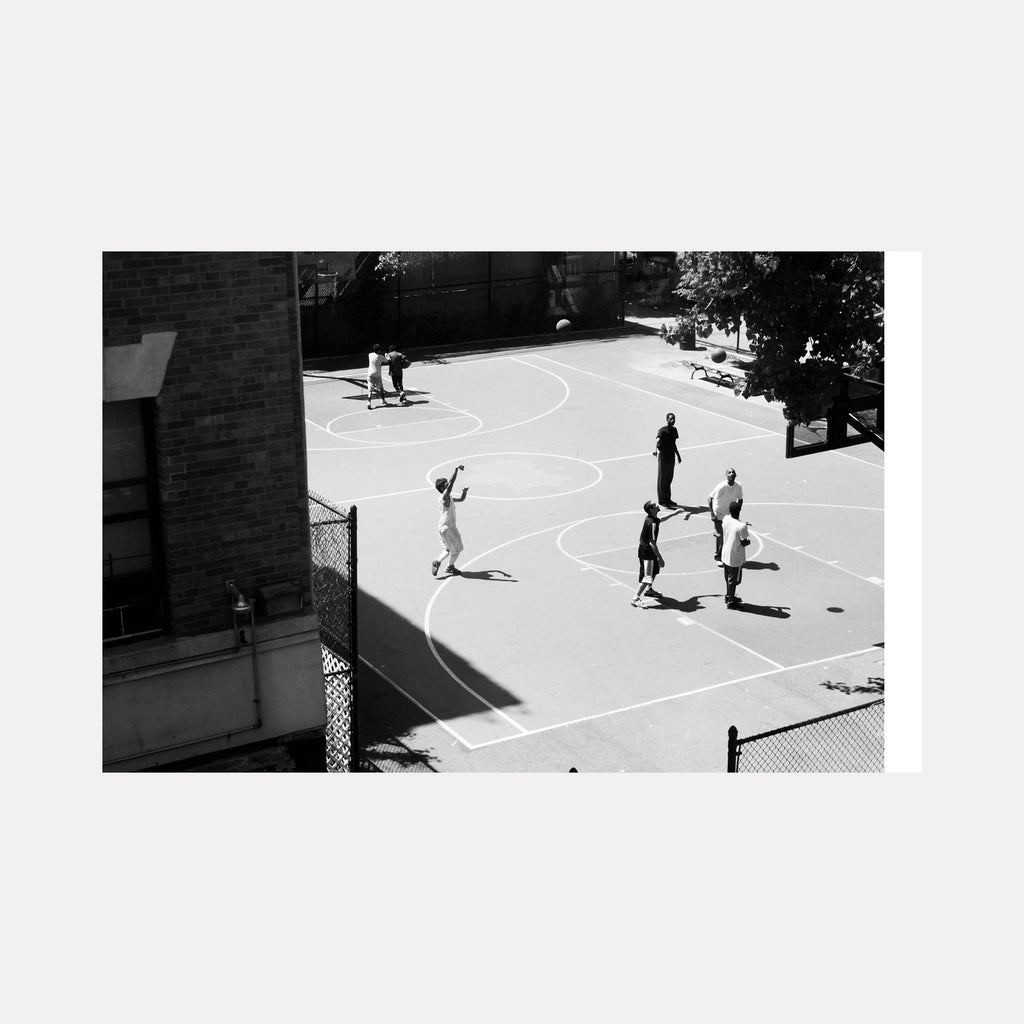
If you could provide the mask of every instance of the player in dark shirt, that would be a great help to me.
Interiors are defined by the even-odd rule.
[[[656,450],[652,453],[657,457],[658,463],[657,488],[657,499],[660,504],[669,508],[677,508],[676,504],[671,497],[671,485],[676,464],[681,462],[681,456],[677,448],[678,432],[675,426],[675,415],[670,413],[666,415],[666,425],[657,431]]]
[[[664,516],[659,517],[660,507],[655,501],[649,501],[644,504],[645,518],[642,528],[638,546],[639,574],[639,586],[631,602],[634,607],[646,608],[642,601],[643,596],[661,597],[662,595],[653,590],[653,583],[660,570],[665,565],[665,561],[658,547],[658,538],[661,522],[682,513],[684,509],[678,509]]]
[[[385,357],[392,385],[399,398],[400,404],[408,404],[405,395],[403,381],[403,369],[409,365],[408,359],[400,352],[393,348],[387,352]]]

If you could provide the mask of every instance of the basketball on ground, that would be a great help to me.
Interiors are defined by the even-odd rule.
[[[727,357],[727,355],[724,349],[716,349],[711,356],[711,360],[716,363],[721,363],[725,361]]]
[[[556,331],[561,332],[566,332],[571,330],[571,322],[567,319],[562,318],[556,324]]]

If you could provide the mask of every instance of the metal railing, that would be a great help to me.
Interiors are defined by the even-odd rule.
[[[869,703],[749,737],[739,738],[737,727],[731,726],[728,731],[727,772],[884,772],[884,698]]]

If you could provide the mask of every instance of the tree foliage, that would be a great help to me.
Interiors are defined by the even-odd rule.
[[[770,401],[781,401],[786,419],[808,423],[823,416],[834,396],[843,372],[855,367],[862,371],[878,365],[883,357],[884,270],[882,252],[682,252],[677,256],[681,277],[675,292],[694,304],[680,319],[685,327],[693,326],[698,336],[706,338],[715,329],[730,333],[744,327],[755,358],[748,374],[743,396],[762,395]]]
[[[387,251],[379,253],[378,260],[375,268],[379,277],[385,280],[390,279],[414,269],[428,268],[434,263],[445,261],[456,254],[449,252],[409,251]]]

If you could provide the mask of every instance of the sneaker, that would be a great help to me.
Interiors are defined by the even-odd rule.
[[[660,599],[664,595],[658,592],[648,589],[645,596],[647,597]]]
[[[440,560],[434,560],[431,564],[431,572],[432,576],[436,577],[439,569]]]
[[[716,558],[715,563],[718,567],[724,567],[724,563],[721,559],[717,559]]]
[[[647,607],[640,599],[634,599],[630,602],[632,607],[634,607],[642,609],[646,609]]]
[[[456,576],[461,575],[461,571],[456,568],[452,566],[449,566],[444,575],[447,576]]]

